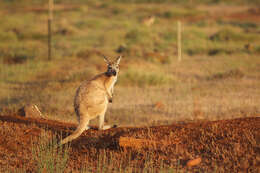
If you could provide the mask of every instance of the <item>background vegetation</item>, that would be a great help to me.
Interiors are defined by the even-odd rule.
[[[7,110],[14,111],[26,104],[31,103],[37,104],[45,116],[55,119],[75,121],[73,107],[73,98],[76,89],[81,82],[103,71],[105,67],[102,58],[102,54],[112,57],[122,54],[123,58],[118,83],[116,87],[114,102],[109,108],[107,115],[107,122],[123,125],[136,125],[170,123],[174,121],[201,119],[219,119],[254,115],[260,111],[257,102],[260,96],[259,91],[259,67],[260,41],[259,9],[249,4],[258,4],[258,1],[247,1],[247,6],[240,6],[246,1],[215,1],[211,0],[199,1],[132,1],[117,0],[113,1],[67,1],[55,1],[55,7],[53,25],[53,57],[52,61],[47,61],[47,24],[48,4],[44,1],[1,1],[0,24],[0,57],[1,81],[0,107],[2,111]],[[183,58],[181,62],[177,61],[177,20],[182,21],[183,28],[182,37]],[[155,22],[150,26],[146,26],[143,22],[148,16],[155,16]]]

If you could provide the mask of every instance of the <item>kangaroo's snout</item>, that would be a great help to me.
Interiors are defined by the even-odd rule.
[[[117,75],[115,74],[117,74],[115,70],[111,73],[115,76]]]
[[[117,73],[116,70],[112,69],[108,69],[108,72],[107,70],[106,75],[110,77],[111,76],[116,76]]]

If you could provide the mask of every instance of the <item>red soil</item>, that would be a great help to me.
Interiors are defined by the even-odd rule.
[[[147,157],[147,153],[152,153],[151,158],[154,162],[154,166],[158,166],[162,160],[164,164],[171,166],[177,165],[182,169],[191,169],[210,172],[208,171],[216,169],[231,172],[245,171],[252,172],[258,172],[260,165],[260,117],[253,117],[249,118],[244,118],[229,120],[224,120],[209,122],[201,122],[181,124],[175,124],[168,126],[140,127],[141,128],[127,127],[116,128],[104,131],[92,130],[85,131],[80,137],[72,142],[69,152],[70,157],[67,165],[69,170],[76,170],[82,168],[83,162],[95,167],[98,156],[104,152],[113,155],[113,166],[120,164],[125,165],[130,162],[134,165],[142,167]],[[35,163],[32,159],[32,143],[38,143],[42,132],[46,132],[51,135],[55,135],[63,133],[64,138],[67,133],[71,133],[77,125],[49,120],[28,118],[16,116],[0,116],[0,121],[1,127],[0,132],[1,136],[0,141],[0,168],[8,167],[8,169],[26,167],[27,172],[35,172]],[[201,163],[191,168],[186,166],[188,161],[197,158],[201,158]]]

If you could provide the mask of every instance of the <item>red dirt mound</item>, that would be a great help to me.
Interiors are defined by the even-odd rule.
[[[72,142],[69,151],[69,160],[67,164],[68,170],[73,171],[81,169],[83,164],[89,165],[93,168],[97,166],[97,161],[100,155],[112,155],[113,160],[109,162],[115,167],[120,166],[124,167],[130,164],[139,167],[143,167],[146,162],[149,154],[149,159],[153,161],[153,166],[159,167],[162,162],[170,167],[179,167],[179,169],[192,169],[192,171],[208,172],[216,170],[219,172],[237,172],[241,171],[254,172],[258,172],[260,165],[260,117],[245,118],[207,122],[202,122],[179,124],[175,124],[168,126],[158,126],[134,128],[124,127],[116,128],[104,131],[92,130],[85,131],[80,137]],[[7,168],[11,170],[15,168],[22,168],[26,167],[26,172],[34,172],[36,163],[32,158],[32,143],[38,143],[42,132],[46,132],[51,135],[55,135],[63,133],[63,137],[70,133],[75,129],[76,125],[49,120],[41,119],[28,118],[16,116],[0,116],[0,132],[1,136],[0,141],[0,168]],[[190,162],[195,162],[198,157],[199,162],[190,167]]]

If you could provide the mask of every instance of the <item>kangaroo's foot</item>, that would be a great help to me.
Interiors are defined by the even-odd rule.
[[[112,125],[110,125],[106,125],[101,128],[98,129],[101,130],[105,130],[113,128],[116,128],[118,126],[116,125],[110,126]]]
[[[105,125],[101,127],[100,126],[99,130],[106,130],[111,128],[111,126],[109,125]]]
[[[85,128],[85,130],[87,130],[91,128],[87,125]]]

